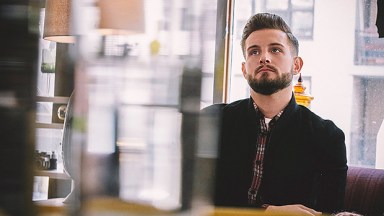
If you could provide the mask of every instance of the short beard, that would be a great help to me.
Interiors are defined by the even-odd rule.
[[[291,73],[285,73],[278,77],[277,78],[272,80],[268,79],[267,75],[261,77],[260,80],[253,79],[249,77],[247,79],[249,86],[256,92],[263,95],[271,95],[287,87],[291,84],[293,76],[293,74]]]

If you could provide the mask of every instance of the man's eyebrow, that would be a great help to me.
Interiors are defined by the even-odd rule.
[[[286,47],[282,44],[277,42],[272,43],[268,44],[268,46],[275,46]],[[251,46],[246,49],[247,51],[254,48],[258,48],[261,46],[257,45],[253,45]]]
[[[277,46],[286,47],[282,44],[280,43],[272,43],[268,45],[271,46]]]
[[[257,45],[253,45],[249,47],[245,50],[249,50],[254,48],[258,48],[261,47]]]

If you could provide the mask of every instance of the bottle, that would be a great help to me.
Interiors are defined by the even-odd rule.
[[[50,160],[50,165],[49,169],[52,170],[58,169],[57,168],[57,156],[55,152],[56,151],[52,151],[52,154]]]

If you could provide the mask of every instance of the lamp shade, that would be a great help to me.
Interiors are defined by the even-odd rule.
[[[46,0],[45,10],[44,31],[43,35],[43,39],[63,43],[74,43],[75,37],[71,33],[70,25],[71,13],[71,0]]]
[[[145,29],[144,10],[144,0],[99,0],[98,3],[100,14],[99,30],[100,30],[102,34],[137,34],[144,33]]]

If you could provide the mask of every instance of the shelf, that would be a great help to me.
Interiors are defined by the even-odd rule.
[[[57,96],[51,97],[37,96],[36,101],[39,102],[51,102],[56,103],[67,104],[69,100],[69,97],[63,97]]]
[[[38,170],[37,172],[36,170],[35,176],[44,176],[55,179],[69,179],[67,180],[71,179],[66,173],[55,170]]]
[[[63,129],[63,124],[61,123],[36,123],[36,128],[40,128],[55,129]]]
[[[55,179],[62,179],[69,180],[71,179],[69,175],[64,172],[62,165],[58,164],[58,169],[54,170],[36,170],[35,172],[35,176],[44,176]]]

